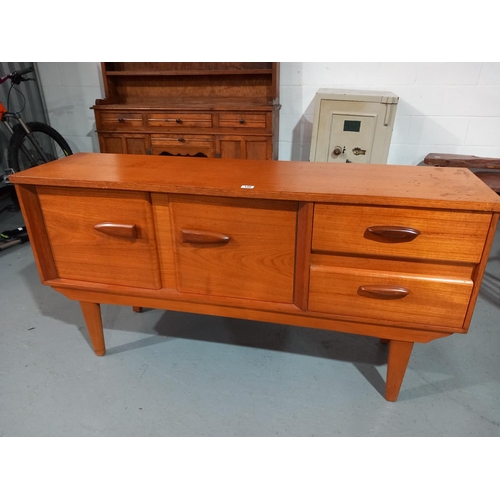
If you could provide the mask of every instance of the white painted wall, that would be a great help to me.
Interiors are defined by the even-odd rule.
[[[317,90],[324,87],[350,89],[381,90],[391,91],[400,97],[388,162],[394,164],[417,165],[429,152],[470,154],[485,156],[500,157],[500,62],[445,63],[412,62],[408,63],[312,62],[301,63],[281,62],[281,97],[279,160],[308,160],[312,129],[314,96]],[[95,62],[63,63],[42,62],[38,64],[51,123],[67,139],[74,151],[99,151],[95,129],[95,121],[91,107],[97,98],[104,98],[100,64]]]

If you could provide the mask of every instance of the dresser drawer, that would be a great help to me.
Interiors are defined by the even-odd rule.
[[[98,128],[103,131],[121,131],[133,129],[136,130],[143,127],[143,117],[142,113],[118,112],[100,112],[98,115]]]
[[[403,271],[405,264],[387,261],[379,266],[377,262],[362,262],[359,268],[345,266],[345,262],[333,260],[331,264],[313,264],[310,270],[309,311],[370,320],[384,320],[406,325],[419,325],[438,326],[457,329],[462,328],[472,292],[471,268],[455,266],[450,267],[435,265],[426,272],[425,264],[416,265],[411,268],[415,273]],[[390,271],[391,267],[397,271]]]
[[[147,122],[149,127],[168,127],[170,128],[175,127],[181,128],[196,127],[207,128],[212,127],[212,115],[208,113],[199,114],[191,113],[149,113],[147,116]]]
[[[373,207],[350,205],[316,204],[314,214],[312,252],[341,253],[387,256],[420,259],[428,259],[476,263],[480,261],[492,215],[486,213],[417,209]]]
[[[193,156],[201,154],[207,157],[214,157],[214,145],[213,136],[209,135],[151,135],[152,154],[155,155],[165,154],[170,155]]]
[[[266,128],[266,114],[250,113],[219,113],[219,127],[244,128]]]
[[[151,206],[148,193],[72,188],[38,187],[37,190],[58,277],[63,278],[98,283],[153,289],[161,288]]]
[[[293,296],[294,263],[297,203],[291,202],[235,199],[212,197],[171,195],[169,203],[173,227],[177,282],[178,291],[182,292],[260,300],[273,302],[292,303]]]

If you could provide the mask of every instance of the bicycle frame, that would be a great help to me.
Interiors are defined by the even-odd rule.
[[[8,120],[13,119],[17,121],[25,131],[28,138],[40,156],[45,163],[49,161],[49,160],[40,146],[36,140],[32,136],[32,132],[26,124],[21,117],[19,113],[13,113],[9,112],[1,102],[0,105],[0,122],[1,120],[12,135],[14,132],[13,128]],[[25,154],[27,158],[31,157],[31,160],[36,160],[24,146],[25,145],[21,144],[21,151]]]
[[[45,163],[49,161],[49,160],[36,140],[32,137],[32,132],[22,119],[20,113],[14,112],[9,112],[0,101],[0,119],[4,124],[11,134],[15,133],[11,125],[8,120],[11,119],[15,120],[19,123],[26,133],[27,137],[34,147],[37,152]],[[34,68],[30,67],[20,71],[12,73],[4,77],[0,78],[0,84],[2,84],[10,78],[15,85],[27,80],[25,80],[21,75],[32,72]],[[25,157],[36,162],[36,160],[26,148],[21,144],[21,151],[27,156]]]

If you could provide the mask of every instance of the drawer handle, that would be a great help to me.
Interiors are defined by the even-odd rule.
[[[94,229],[107,235],[118,237],[133,239],[137,238],[137,230],[135,225],[120,224],[105,222],[107,223],[101,223],[94,225]]]
[[[241,124],[245,124],[245,120],[244,119],[240,119],[239,122]]]
[[[406,296],[411,292],[408,289],[400,286],[384,285],[363,285],[358,288],[358,295],[364,296],[366,297],[384,300],[391,300],[404,298]]]
[[[185,142],[185,139],[183,137],[179,137],[178,140],[180,142]]]
[[[179,118],[178,117],[175,121],[177,122],[175,123],[181,124],[182,122],[183,121]]]
[[[190,243],[213,244],[226,244],[230,241],[230,237],[222,233],[213,232],[209,231],[193,229],[181,229],[182,241],[184,243]]]
[[[126,121],[125,120],[123,117],[119,117],[118,120],[121,124],[122,123]]]
[[[365,237],[373,237],[370,239],[376,239],[391,243],[406,242],[414,240],[420,233],[420,231],[414,228],[397,226],[373,226],[368,228],[365,233]]]

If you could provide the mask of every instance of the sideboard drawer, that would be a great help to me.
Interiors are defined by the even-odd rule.
[[[485,213],[419,209],[393,208],[328,204],[316,204],[314,214],[312,252],[362,254],[420,259],[428,259],[476,263],[480,261],[492,215]]]
[[[207,157],[214,157],[214,143],[212,135],[151,135],[152,154],[155,155],[168,154],[176,156],[176,155],[193,156],[201,153]]]
[[[293,303],[294,265],[297,207],[296,202],[234,199],[213,197],[171,195],[169,204],[173,223],[177,284],[178,290],[182,292],[260,300],[274,302]]]
[[[212,127],[212,115],[208,113],[149,113],[147,116],[147,120],[148,126],[155,127],[177,127],[181,128],[194,127],[199,127],[203,128],[208,127]]]
[[[142,113],[118,112],[100,112],[98,116],[98,129],[105,131],[120,131],[133,129],[136,130],[143,127],[143,118]]]
[[[266,128],[266,115],[262,113],[263,114],[251,113],[220,113],[219,116],[219,127],[244,128]]]
[[[438,267],[433,268],[433,274],[425,275],[364,268],[360,269],[322,265],[312,265],[310,275],[309,306],[310,311],[371,320],[389,320],[400,324],[438,326],[458,329],[462,328],[472,292],[473,282],[468,276],[465,267],[462,276],[451,277],[445,268],[441,274]]]
[[[38,187],[37,190],[58,277],[82,281],[154,289],[161,287],[152,213],[148,193],[74,188]]]

